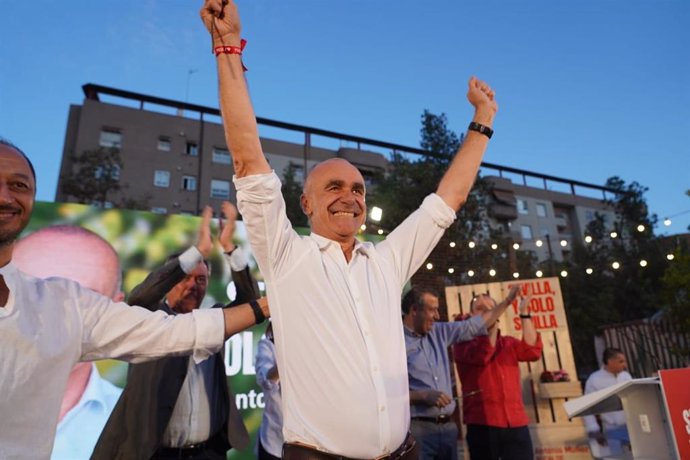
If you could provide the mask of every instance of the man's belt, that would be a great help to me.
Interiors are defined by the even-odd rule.
[[[174,447],[159,447],[154,454],[166,457],[172,456],[173,457],[183,458],[186,456],[191,455],[202,452],[206,447],[210,444],[206,441],[178,448]]]
[[[320,451],[310,446],[298,444],[287,443],[283,445],[283,459],[289,459],[330,460],[359,460],[352,458]],[[408,433],[404,441],[396,450],[389,454],[378,457],[373,460],[397,460],[406,458],[405,456],[416,449],[416,442],[411,433]]]
[[[443,424],[452,422],[452,416],[444,414],[443,415],[439,415],[435,417],[416,416],[411,418],[412,420],[429,422],[439,424]]]

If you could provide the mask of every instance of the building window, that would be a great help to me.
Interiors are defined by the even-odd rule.
[[[197,182],[196,177],[192,176],[183,176],[182,181],[182,187],[184,190],[191,191],[195,191],[197,188]]]
[[[156,170],[154,174],[154,186],[159,187],[167,188],[169,186],[170,178],[170,172],[163,170]]]
[[[198,144],[194,142],[187,142],[186,145],[185,154],[192,156],[198,156]]]
[[[122,140],[122,135],[120,131],[115,129],[105,128],[101,130],[99,144],[101,147],[112,148],[120,148]]]
[[[91,205],[98,208],[107,209],[112,209],[114,206],[112,202],[108,201],[106,201],[92,200]]]
[[[229,199],[230,193],[230,182],[221,180],[211,180],[211,190],[210,194],[211,198],[225,199]]]
[[[546,205],[542,203],[537,203],[536,206],[536,212],[537,216],[542,217],[546,217],[547,215]]]
[[[212,163],[224,164],[231,165],[231,157],[229,151],[226,149],[215,147],[214,146],[212,154]]]
[[[528,240],[532,240],[533,238],[531,226],[527,225],[521,225],[521,235],[523,239]]]
[[[159,214],[167,214],[167,208],[163,207],[152,207],[151,210],[152,213]]]
[[[171,151],[171,141],[169,137],[160,136],[158,140],[157,147],[158,150],[167,152]]]
[[[110,165],[109,172],[110,178],[116,181],[120,180],[120,169],[121,169],[119,165]],[[105,177],[106,172],[104,166],[97,166],[94,170],[94,177],[97,179],[101,179]]]
[[[522,214],[528,214],[528,208],[527,201],[522,199],[517,199],[517,208],[519,213]]]

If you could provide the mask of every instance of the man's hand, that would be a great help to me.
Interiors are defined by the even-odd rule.
[[[225,253],[231,253],[235,248],[233,241],[233,237],[236,225],[236,221],[238,213],[236,207],[231,203],[225,200],[222,204],[222,211],[225,217],[225,221],[219,236],[219,241],[222,248]]]
[[[516,285],[511,287],[507,297],[502,301],[496,305],[496,307],[483,313],[482,316],[485,325],[487,329],[491,329],[494,324],[516,297],[520,289],[520,285]]]
[[[452,402],[452,398],[444,393],[439,391],[433,390],[426,390],[424,398],[425,403],[430,406],[435,406],[441,408],[446,406]]]
[[[201,19],[212,37],[213,47],[222,46],[240,46],[240,41],[241,25],[237,7],[232,0],[205,0],[200,12]]]
[[[519,305],[519,314],[524,315],[529,314],[529,308],[530,302],[532,295],[532,291],[531,284],[527,284],[525,287],[525,295],[521,299]]]
[[[468,83],[468,88],[467,97],[469,102],[474,106],[477,111],[484,109],[488,109],[491,114],[491,119],[495,115],[498,109],[497,103],[495,99],[495,93],[489,85],[475,77],[471,77]]]
[[[213,249],[213,242],[211,236],[211,230],[210,225],[213,213],[211,206],[206,206],[202,212],[202,218],[198,233],[198,240],[196,246],[204,259],[208,258]]]

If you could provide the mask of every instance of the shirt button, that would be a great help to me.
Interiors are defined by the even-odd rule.
[[[385,411],[385,406],[380,406],[380,411],[383,412]]]
[[[374,372],[377,372],[378,371],[378,367],[374,366],[373,369]]]

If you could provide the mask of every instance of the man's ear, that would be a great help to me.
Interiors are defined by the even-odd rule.
[[[307,217],[311,217],[311,213],[312,213],[309,203],[308,199],[304,193],[300,196],[300,202],[301,208],[303,212]]]
[[[125,297],[125,293],[120,291],[111,299],[116,302],[120,302],[124,301]]]

